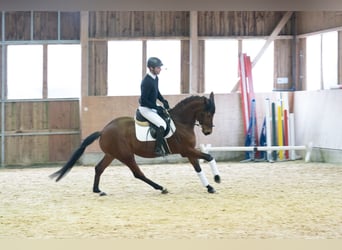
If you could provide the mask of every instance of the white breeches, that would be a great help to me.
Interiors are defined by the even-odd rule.
[[[152,123],[158,127],[162,126],[164,129],[165,131],[166,127],[166,124],[164,120],[158,115],[157,110],[145,107],[139,106],[139,110],[142,115],[143,116]]]

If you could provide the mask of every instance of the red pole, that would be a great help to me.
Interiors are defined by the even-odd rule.
[[[284,122],[283,120],[284,124],[284,145],[287,146],[289,145],[289,142],[288,137],[289,139],[288,130],[288,113],[286,109],[284,109]],[[289,159],[289,152],[287,149],[285,152],[285,158],[288,159]]]

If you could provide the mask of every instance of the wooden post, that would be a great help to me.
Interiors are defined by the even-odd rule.
[[[81,53],[82,57],[81,70],[81,100],[83,96],[88,96],[88,90],[89,78],[88,74],[89,66],[88,60],[89,54],[89,38],[88,34],[89,26],[89,12],[87,11],[81,11],[81,30],[80,34],[81,42]]]
[[[148,41],[144,40],[142,42],[142,78],[146,75],[147,71],[147,59],[148,61],[147,56],[147,42]]]
[[[183,94],[188,94],[189,92],[190,87],[189,83],[190,75],[190,44],[189,40],[182,40],[181,43],[181,80],[180,93]]]
[[[43,99],[47,99],[48,97],[48,46],[49,45],[45,44],[43,46],[43,80],[42,95]]]
[[[342,31],[338,31],[338,84],[342,84]]]
[[[189,90],[190,94],[196,94],[198,89],[198,29],[197,24],[198,26],[198,19],[197,21],[198,16],[197,11],[190,11],[190,86]]]

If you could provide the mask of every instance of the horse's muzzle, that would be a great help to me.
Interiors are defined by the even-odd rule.
[[[202,129],[202,133],[207,136],[208,135],[212,133],[212,129]]]

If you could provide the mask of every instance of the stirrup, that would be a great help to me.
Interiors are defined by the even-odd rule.
[[[156,156],[165,156],[166,155],[164,150],[160,148],[159,148],[154,151],[154,152]]]

